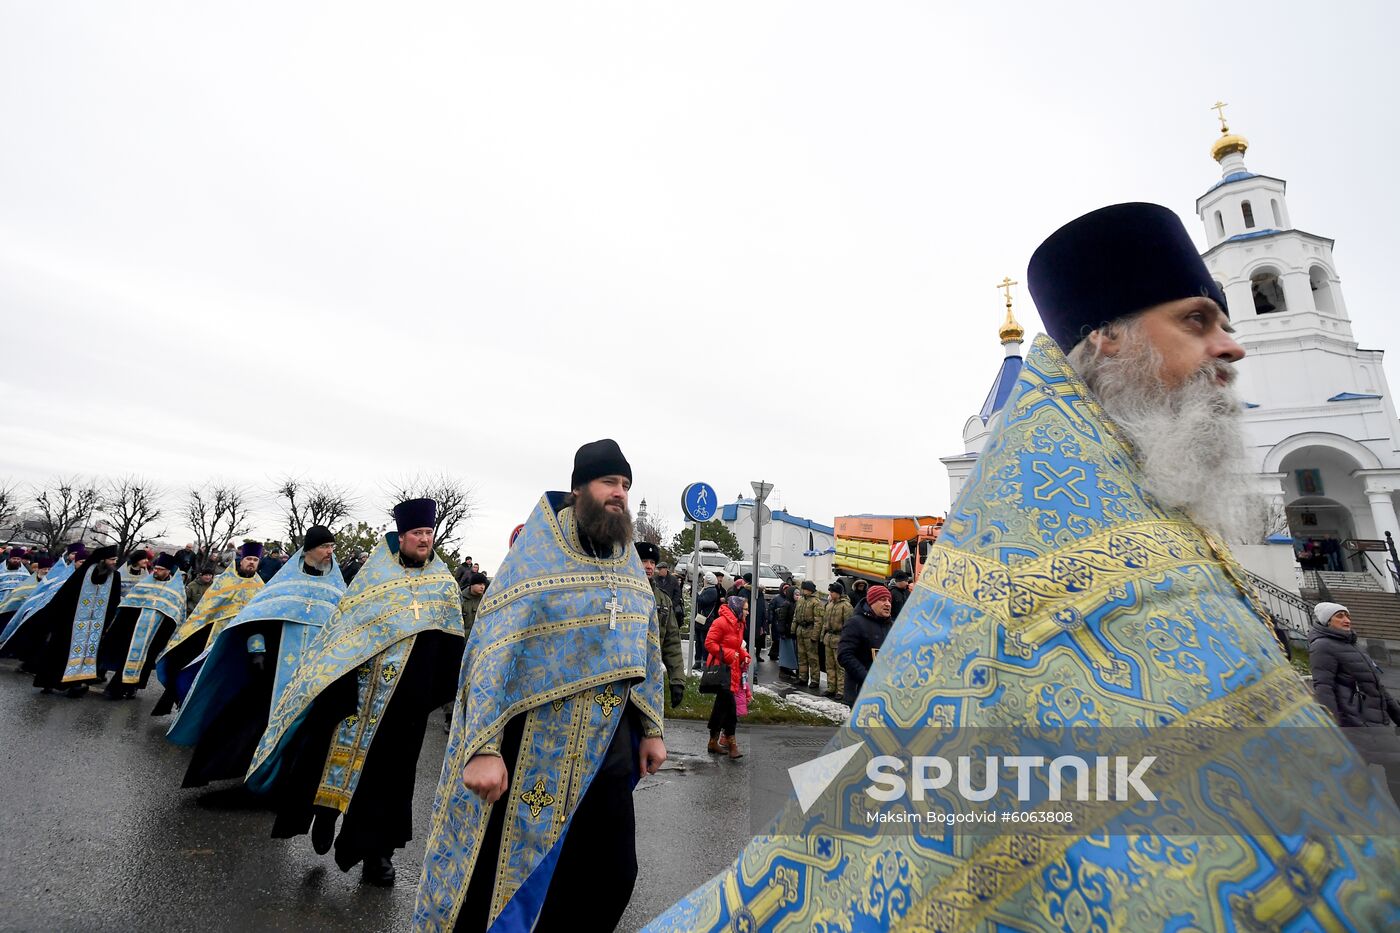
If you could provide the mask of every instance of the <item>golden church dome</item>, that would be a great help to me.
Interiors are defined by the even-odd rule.
[[[1248,140],[1243,136],[1226,132],[1216,139],[1210,150],[1212,158],[1218,162],[1226,156],[1233,153],[1244,154],[1248,147]]]
[[[1025,330],[1016,320],[1009,305],[1007,306],[1006,319],[999,329],[999,337],[1002,344],[1024,341]]]

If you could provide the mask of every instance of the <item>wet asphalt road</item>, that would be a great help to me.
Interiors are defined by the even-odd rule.
[[[412,905],[445,738],[435,721],[424,741],[414,808],[417,837],[394,858],[399,883],[389,890],[360,885],[358,869],[343,875],[330,858],[315,855],[307,838],[271,840],[272,814],[257,810],[211,808],[200,801],[210,791],[179,788],[189,752],[164,740],[168,718],[152,719],[153,690],[133,701],[109,702],[95,691],[80,699],[42,695],[6,661],[0,668],[0,890],[0,931],[190,930],[223,931],[397,931],[410,929]],[[746,758],[734,763],[706,755],[704,723],[669,721],[667,741],[672,760],[660,774],[644,779],[635,792],[640,873],[631,903],[619,930],[634,931],[701,882],[725,867],[789,793],[785,768],[816,756],[834,730],[792,726],[740,727]]]

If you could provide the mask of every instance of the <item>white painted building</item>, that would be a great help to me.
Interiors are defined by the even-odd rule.
[[[1331,570],[1365,571],[1387,589],[1394,589],[1382,552],[1359,552],[1343,546],[1348,539],[1383,540],[1388,531],[1400,542],[1394,495],[1400,488],[1400,450],[1396,412],[1382,365],[1383,351],[1358,347],[1329,238],[1294,228],[1286,199],[1285,180],[1250,172],[1243,161],[1248,141],[1230,132],[1222,120],[1222,134],[1210,149],[1222,175],[1196,202],[1196,212],[1205,229],[1207,246],[1203,259],[1226,295],[1230,318],[1248,355],[1239,365],[1238,392],[1246,404],[1245,425],[1248,450],[1255,464],[1257,491],[1285,512],[1288,528],[1273,547],[1242,547],[1239,555],[1248,568],[1295,592],[1294,554],[1310,542]],[[954,500],[971,470],[1020,367],[1021,337],[1009,312],[1001,334],[1007,355],[981,411],[965,424],[962,454],[943,458]]]
[[[1387,532],[1400,539],[1393,494],[1400,486],[1400,456],[1396,412],[1382,365],[1383,350],[1358,348],[1333,253],[1334,240],[1294,228],[1287,205],[1285,181],[1250,172],[1243,162],[1248,143],[1222,123],[1222,133],[1210,150],[1222,169],[1222,178],[1197,200],[1196,208],[1207,235],[1206,264],[1226,294],[1231,320],[1248,355],[1239,365],[1239,393],[1249,407],[1245,416],[1248,447],[1258,470],[1258,491],[1284,507],[1295,550],[1314,541],[1335,570],[1370,572],[1385,588],[1393,589],[1383,553],[1359,553],[1340,545],[1350,539],[1382,540]]]
[[[806,577],[823,587],[832,580],[832,557],[829,553],[816,557],[804,555],[807,550],[826,551],[835,547],[834,528],[781,510],[773,510],[771,522],[763,528],[759,562],[784,565],[794,572],[802,570]],[[753,539],[753,499],[742,498],[722,506],[719,518],[734,535],[744,550],[745,558],[751,559]]]

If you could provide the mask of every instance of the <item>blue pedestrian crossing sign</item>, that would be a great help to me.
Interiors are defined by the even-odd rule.
[[[682,501],[683,511],[689,521],[702,523],[713,519],[719,510],[715,490],[706,483],[692,483],[683,490]]]

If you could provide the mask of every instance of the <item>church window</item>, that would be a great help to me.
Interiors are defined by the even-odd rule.
[[[1251,277],[1251,291],[1256,314],[1283,312],[1287,310],[1282,287],[1277,272],[1269,269],[1256,271]]]
[[[1282,229],[1284,225],[1282,220],[1280,207],[1277,199],[1271,199],[1271,204],[1274,226],[1277,229]]]
[[[1325,268],[1319,265],[1314,265],[1311,269],[1309,275],[1309,281],[1316,309],[1321,313],[1336,314],[1336,307],[1330,279]]]
[[[1218,210],[1214,213],[1215,224],[1216,222],[1217,235],[1223,237],[1224,235],[1224,228],[1222,212]]]
[[[1245,229],[1250,229],[1254,228],[1255,224],[1254,216],[1251,204],[1248,200],[1242,203],[1242,211]]]

